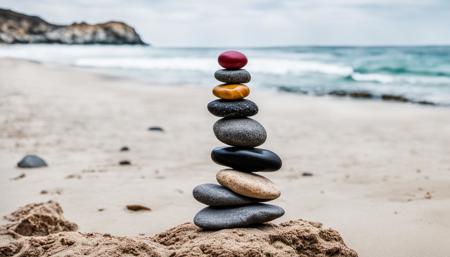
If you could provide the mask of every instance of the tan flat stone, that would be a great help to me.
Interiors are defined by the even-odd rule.
[[[218,172],[216,176],[217,181],[223,186],[229,189],[238,194],[254,198],[268,200],[272,200],[277,198],[280,196],[281,192],[278,190],[273,182],[267,178],[257,174],[242,172],[230,169],[226,169]]]

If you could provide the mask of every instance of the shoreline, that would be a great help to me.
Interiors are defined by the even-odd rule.
[[[447,86],[450,82],[449,74],[439,55],[440,49],[429,49],[427,56],[420,56],[416,50],[406,48],[394,49],[381,47],[379,64],[372,63],[371,50],[365,48],[357,49],[320,51],[315,48],[295,48],[291,49],[275,48],[266,51],[256,48],[247,49],[256,61],[247,68],[256,75],[252,83],[254,87],[298,94],[305,94],[315,96],[331,96],[341,98],[363,99],[379,101],[409,103],[450,107],[450,93]],[[216,84],[209,71],[216,68],[213,52],[220,52],[219,48],[190,50],[192,48],[176,48],[171,50],[166,48],[143,48],[107,46],[31,46],[29,47],[0,47],[0,55],[6,57],[18,57],[63,65],[74,65],[78,68],[99,73],[133,77],[158,84]],[[422,59],[427,63],[435,63],[435,65],[420,65],[416,62],[404,63],[398,61],[403,58]],[[312,54],[311,58],[302,56],[306,53]],[[356,58],[352,52],[363,54]],[[403,57],[399,59],[391,58],[398,55]],[[334,56],[327,62],[327,56]]]
[[[279,94],[288,94],[299,95],[308,97],[329,98],[340,100],[353,100],[372,101],[386,103],[395,103],[408,104],[446,108],[450,107],[448,104],[439,104],[421,99],[421,101],[395,94],[383,94],[377,95],[365,90],[343,91],[345,90],[333,90],[325,94],[308,92],[298,89],[292,89],[281,86],[280,88],[276,88],[258,87],[258,90],[262,90]],[[133,76],[127,76],[123,74],[113,74],[113,70],[108,70],[100,71],[103,69],[96,67],[84,67],[73,65],[50,63],[44,63],[46,62],[17,58],[2,58],[7,59],[36,63],[46,66],[55,68],[75,70],[82,72],[94,74],[108,78],[109,77],[116,79],[124,79],[136,81],[142,83],[157,83],[164,86],[187,86],[180,83],[172,83],[168,82],[164,83],[159,81],[153,81],[146,78]]]
[[[89,73],[67,67],[54,67],[10,59],[0,59],[0,86],[2,101],[0,105],[0,130],[4,133],[0,139],[0,193],[5,196],[0,207],[0,215],[5,215],[28,203],[56,200],[61,204],[68,219],[77,223],[83,232],[100,232],[120,235],[155,234],[175,225],[189,221],[202,206],[192,198],[191,191],[196,184],[214,182],[212,175],[219,169],[209,158],[209,150],[222,144],[214,138],[211,127],[215,120],[206,110],[206,104],[214,98],[207,88],[191,86],[165,87],[134,79],[120,78]],[[450,210],[450,146],[450,109],[373,101],[346,101],[342,99],[312,97],[254,89],[250,98],[259,104],[261,111],[255,118],[265,126],[270,136],[262,147],[276,151],[285,163],[281,171],[267,175],[281,188],[282,197],[274,202],[286,209],[286,215],[279,222],[301,218],[320,222],[340,232],[348,246],[354,249],[362,256],[445,256],[450,250],[445,238],[450,232],[450,224],[446,215]],[[35,170],[23,170],[14,167],[26,153],[36,153],[48,161],[49,167]],[[148,213],[133,213],[125,209],[126,204],[142,204],[153,209]],[[149,126],[162,126],[164,133],[147,131]],[[132,161],[130,166],[117,165],[122,160]],[[129,146],[130,152],[118,152],[122,146]],[[303,172],[311,172],[314,176],[304,177]],[[25,177],[14,180],[23,173]]]

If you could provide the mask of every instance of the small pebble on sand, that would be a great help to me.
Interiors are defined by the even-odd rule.
[[[164,132],[164,129],[162,127],[156,126],[151,126],[153,127],[149,127],[148,130],[151,131]]]
[[[12,180],[18,180],[26,177],[26,175],[27,174],[23,173],[18,176],[11,179]]]
[[[130,204],[132,205],[127,205],[126,208],[131,211],[151,211],[151,208],[141,205],[137,204]]]
[[[123,165],[131,165],[131,162],[127,160],[123,160],[119,162],[119,165],[125,166]]]

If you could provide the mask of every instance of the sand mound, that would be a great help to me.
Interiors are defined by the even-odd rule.
[[[63,211],[58,203],[51,201],[37,204],[35,203],[29,204],[25,206],[5,217],[9,221],[13,223],[6,225],[7,229],[11,230],[20,235],[27,236],[42,236],[65,231],[73,231],[77,230],[77,225],[66,220],[62,217]]]
[[[28,256],[32,257],[45,256],[94,256],[107,257],[130,256],[225,256],[303,256],[331,256],[335,257],[357,256],[356,252],[346,246],[337,231],[327,228],[323,228],[321,224],[302,220],[290,221],[277,225],[271,224],[250,228],[233,229],[214,231],[203,231],[191,223],[186,223],[175,227],[163,233],[150,237],[118,237],[107,234],[74,232],[77,228],[76,224],[66,221],[62,215],[63,211],[58,203],[50,201],[46,203],[26,205],[15,212],[5,217],[10,223],[0,228],[0,256]]]
[[[182,224],[164,233],[159,234],[153,237],[153,240],[168,247],[168,249],[176,251],[175,256],[289,256],[357,256],[356,252],[347,247],[336,230],[322,228],[321,223],[315,223],[302,220],[284,222],[278,225],[273,224],[269,224],[252,228],[229,229],[210,232],[202,231],[197,227],[191,223]]]

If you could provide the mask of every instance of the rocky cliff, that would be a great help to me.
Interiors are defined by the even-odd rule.
[[[112,21],[98,24],[76,23],[69,25],[58,25],[49,23],[37,16],[31,16],[4,9],[0,9],[0,43],[12,44],[19,43],[47,43],[70,44],[131,44],[146,45],[132,27],[122,22]]]

